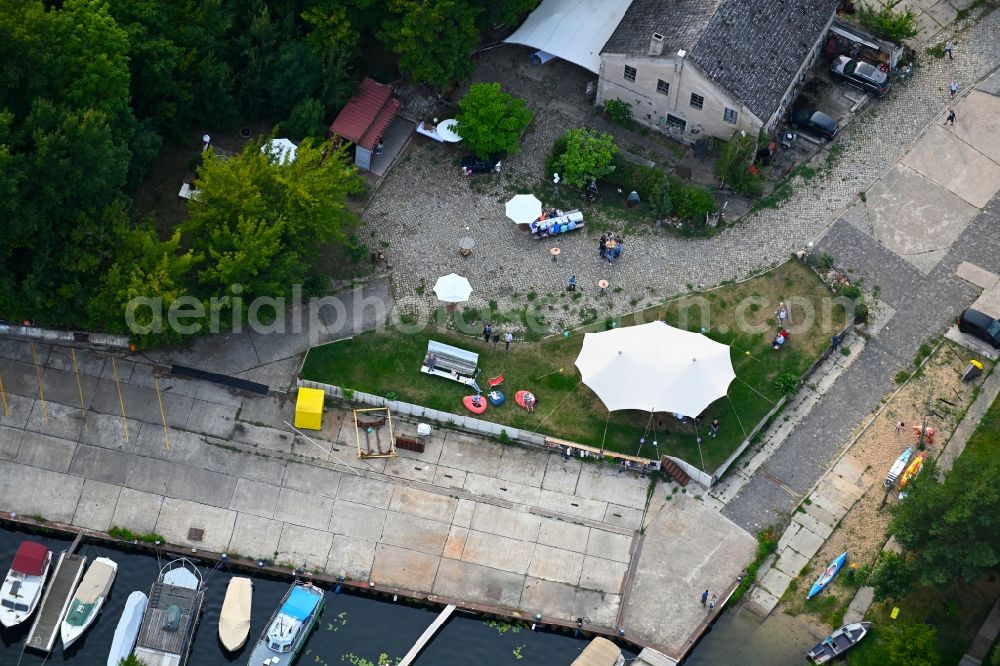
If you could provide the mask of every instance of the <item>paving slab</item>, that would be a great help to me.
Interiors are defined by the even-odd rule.
[[[112,520],[112,526],[117,526],[125,528],[136,534],[145,534],[154,533],[164,497],[160,495],[124,487],[121,490]]]
[[[439,493],[397,485],[388,509],[393,511],[431,520],[450,524],[458,505],[458,500]]]
[[[472,529],[479,531],[525,541],[533,542],[538,540],[541,517],[522,511],[510,509],[486,503],[477,503],[471,525]]]
[[[204,505],[228,509],[236,486],[237,478],[229,475],[184,465],[175,465],[176,474],[166,478],[166,496],[187,499]]]
[[[267,484],[240,478],[237,482],[228,508],[243,513],[247,513],[266,518],[273,518],[281,489],[275,485]]]
[[[324,530],[284,523],[281,532],[281,536],[278,543],[276,561],[280,563],[288,563],[308,569],[325,567],[328,561],[334,535]]]
[[[285,468],[283,477],[281,481],[282,486],[294,490],[311,493],[332,498],[338,497],[340,484],[344,476],[340,472],[313,465],[289,462]]]
[[[956,104],[955,108],[958,119],[955,126],[947,128],[956,137],[973,147],[996,163],[1000,163],[1000,114],[1000,97],[980,91],[974,90]]]
[[[437,466],[417,460],[397,457],[386,460],[383,470],[385,474],[395,477],[428,484],[433,483],[436,471],[438,470]],[[454,472],[460,472],[457,470],[451,470]]]
[[[45,397],[47,401],[54,402],[81,410],[81,388],[83,396],[82,410],[88,409],[99,379],[93,376],[80,374],[78,387],[76,374],[69,370],[68,371],[47,367],[43,374],[43,381],[45,388]]]
[[[453,559],[441,559],[433,584],[432,593],[443,597],[513,609],[521,608],[521,596],[524,576],[488,567]]]
[[[497,472],[497,478],[532,486],[540,487],[546,470],[546,463],[551,456],[543,452],[530,450],[517,446],[508,446],[503,449]]]
[[[630,552],[632,545],[632,537],[610,532],[596,528],[591,528],[585,554],[605,559],[620,562],[627,563],[631,560]]]
[[[607,510],[607,504],[601,501],[585,499],[561,493],[544,490],[540,490],[538,495],[537,506],[543,509],[561,514],[575,516],[597,521],[601,521]]]
[[[451,468],[435,466],[432,484],[438,487],[448,489],[464,489],[467,478],[467,473],[461,470]]]
[[[585,555],[583,562],[580,578],[579,585],[584,588],[612,594],[620,594],[623,590],[624,579],[628,570],[628,564]]]
[[[334,500],[317,494],[301,492],[282,487],[274,512],[275,519],[298,526],[324,530],[328,527],[334,504]]]
[[[838,521],[846,514],[849,507],[853,502],[850,498],[845,497],[833,490],[829,483],[824,481],[817,488],[809,497],[811,503],[810,507],[814,507],[826,511],[834,520]]]
[[[377,543],[373,541],[338,534],[334,536],[326,568],[327,573],[343,576],[349,580],[369,580],[374,562]]]
[[[542,518],[537,539],[537,543],[579,553],[586,553],[590,529],[589,527],[552,518]]]
[[[837,526],[839,519],[823,508],[814,503],[803,503],[802,506],[804,508],[805,514],[796,511],[792,519],[800,522],[814,532],[823,537],[822,529],[814,529],[804,520],[806,516],[810,517],[820,524],[825,526],[831,530]]]
[[[760,587],[754,587],[748,595],[744,607],[745,608],[759,617],[766,618],[778,603],[779,598]]]
[[[503,501],[523,504],[531,506],[538,503],[541,490],[537,487],[510,481],[493,478],[470,472],[466,478],[465,490],[470,493]]]
[[[370,579],[378,584],[413,590],[431,590],[434,586],[439,564],[443,562],[455,563],[455,560],[442,560],[440,557],[384,543],[378,543],[376,550]],[[476,585],[469,585],[469,580],[461,580],[458,586],[467,591]],[[462,594],[460,598],[468,598]]]
[[[453,526],[450,529],[442,554],[444,558],[455,559],[461,559],[469,533],[469,529],[464,527]]]
[[[788,547],[797,552],[810,559],[816,554],[826,539],[806,529],[800,529],[794,537],[788,542]]]
[[[394,484],[365,477],[359,477],[346,473],[341,480],[337,494],[337,498],[380,508],[388,509],[394,490]]]
[[[7,392],[7,405],[8,409],[6,414],[0,409],[0,425],[23,430],[31,414],[35,402],[34,398],[15,394],[9,391],[11,390],[5,386]]]
[[[0,459],[11,460],[16,459],[23,433],[23,430],[0,425]]]
[[[542,489],[565,494],[571,494],[575,493],[577,483],[583,464],[579,459],[550,455],[547,462],[542,483]]]
[[[858,619],[851,620],[847,620],[845,614],[845,623],[860,621],[870,608],[874,600],[874,588],[869,586],[863,586],[858,591],[849,606],[848,612]]]
[[[449,534],[450,524],[390,511],[385,516],[381,542],[437,556],[441,556]]]
[[[78,444],[68,471],[73,475],[120,486],[124,484],[127,470],[127,455],[121,452],[83,444]]]
[[[776,548],[776,552],[781,552],[787,547],[789,542],[798,532],[802,528],[801,524],[792,521],[779,539]]]
[[[486,444],[481,440],[460,433],[450,432],[445,437],[438,463],[439,465],[494,478],[498,470],[503,450],[503,446],[499,444]]]
[[[387,510],[339,499],[335,502],[328,529],[332,532],[362,540],[377,541],[381,539]]]
[[[544,580],[528,576],[525,580],[523,590],[521,594],[521,606],[530,614],[540,614],[544,617],[552,617],[565,620],[573,617],[573,611],[576,600],[577,588],[571,585],[560,582]],[[595,620],[587,614],[575,617],[586,617],[591,621]]]
[[[579,617],[586,617],[592,622],[601,626],[614,627],[619,616],[619,611],[621,604],[621,596],[607,594],[594,590],[581,589],[577,588],[575,592],[572,610],[568,617],[563,616],[564,619],[574,620]]]
[[[139,436],[144,424],[134,419],[122,419],[120,415],[112,415],[87,412],[86,426],[80,436],[79,442],[109,449],[128,451],[132,449]],[[162,427],[158,431],[162,436]],[[151,428],[152,432],[158,428]]]
[[[548,581],[563,583],[573,586],[579,585],[580,581],[584,558],[581,554],[548,546],[535,544],[527,572],[527,576]]]
[[[33,432],[27,431],[22,436],[17,456],[17,461],[23,464],[59,472],[67,472],[69,468],[77,446],[76,442]]]
[[[119,485],[110,484],[86,479],[72,524],[85,528],[106,532],[111,526],[121,489]]]
[[[26,430],[71,441],[77,441],[83,429],[83,418],[79,409],[48,401],[44,401],[36,400],[33,405],[25,427]]]
[[[188,430],[224,439],[229,438],[233,432],[238,406],[226,405],[198,400],[194,404],[183,427]]]
[[[5,510],[14,513],[39,516],[52,521],[70,523],[74,517],[84,484],[84,479],[56,472],[7,461],[0,461],[0,498],[4,498]],[[38,491],[45,488],[45,492]]]
[[[779,598],[784,594],[793,579],[793,577],[775,567],[771,567],[766,573],[758,582],[758,586],[764,589]]]
[[[461,527],[470,527],[474,515],[477,502],[467,499],[460,499],[459,501],[452,521],[454,525]]]
[[[589,465],[581,471],[577,485],[576,494],[581,497],[630,507],[641,510],[645,508],[646,504],[648,485],[648,480],[629,474],[619,474],[599,465]]]
[[[462,561],[478,564],[518,574],[526,574],[535,544],[470,530],[463,552]]]
[[[780,554],[773,567],[783,572],[793,578],[797,577],[805,566],[809,563],[809,558],[789,548]]]
[[[641,528],[644,514],[643,510],[621,506],[613,504],[608,504],[604,517],[602,522],[632,530],[637,530]]]
[[[155,532],[164,536],[168,542],[211,551],[221,552],[227,548],[232,537],[233,529],[237,515],[235,511],[208,506],[181,499],[166,497],[162,502],[156,524]],[[192,527],[203,530],[203,537],[201,541],[193,541],[187,538]]]
[[[231,538],[226,551],[232,554],[237,554],[251,558],[273,559],[277,555],[279,540],[282,533],[282,522],[246,513],[239,513],[235,522]]]

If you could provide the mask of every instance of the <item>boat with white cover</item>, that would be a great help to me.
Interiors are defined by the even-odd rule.
[[[114,634],[106,666],[119,666],[120,661],[130,655],[133,651],[148,601],[147,595],[140,591],[134,591],[128,597]]]
[[[36,609],[40,600],[51,565],[51,551],[45,546],[37,542],[23,541],[17,550],[10,569],[0,589],[0,624],[9,628],[24,622]]]
[[[229,582],[220,614],[218,627],[219,639],[225,649],[231,652],[237,651],[245,645],[250,629],[253,585],[249,578],[241,577],[233,577]]]
[[[76,589],[60,628],[60,632],[64,649],[69,648],[95,621],[103,607],[115,579],[118,567],[116,562],[106,557],[98,557],[93,561]]]

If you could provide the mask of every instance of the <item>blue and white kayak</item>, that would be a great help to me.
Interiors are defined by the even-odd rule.
[[[829,565],[822,574],[811,587],[807,595],[807,600],[811,598],[826,588],[826,587],[839,571],[846,561],[848,554],[846,551],[833,561]]]

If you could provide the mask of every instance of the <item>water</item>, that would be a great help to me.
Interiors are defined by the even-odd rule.
[[[438,613],[410,603],[396,603],[363,595],[329,593],[326,608],[298,663],[318,666],[350,664],[354,666],[378,665],[381,652],[386,654],[394,661],[405,654]],[[481,619],[457,611],[416,660],[417,666],[521,665],[568,666],[589,642],[563,633],[530,630],[501,623],[492,626]],[[91,561],[98,556],[108,556],[119,564],[116,582],[99,620],[65,653],[58,641],[51,656],[22,648],[30,627],[30,621],[10,631],[0,631],[0,666],[30,666],[67,662],[82,666],[104,666],[112,637],[128,594],[136,589],[147,593],[160,568],[155,556],[119,551],[85,539],[79,551]],[[217,623],[230,573],[224,570],[203,570],[207,585],[204,612],[196,634],[190,666],[213,666],[233,663],[246,664],[252,645],[291,583],[254,577],[253,620],[247,647],[235,655],[227,655],[217,640]],[[19,543],[27,537],[46,544],[56,553],[71,543],[68,539],[26,533],[0,528],[0,575],[5,575]]]
[[[792,617],[780,612],[775,612],[763,621],[749,612],[727,609],[697,645],[685,661],[683,666],[714,666],[736,664],[743,666],[802,666],[806,661],[806,651],[818,643],[825,635],[820,628],[814,627],[800,618]]]

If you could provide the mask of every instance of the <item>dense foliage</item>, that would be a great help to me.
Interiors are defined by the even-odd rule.
[[[860,6],[858,12],[858,19],[862,25],[870,30],[878,36],[897,43],[901,43],[905,40],[916,36],[918,31],[917,14],[913,9],[905,6],[902,10],[896,9],[902,4],[902,0],[888,0],[884,5],[876,4],[865,4]]]
[[[4,235],[0,250],[0,320],[30,319],[41,325],[122,330],[122,304],[131,295],[205,297],[210,286],[239,271],[215,259],[232,257],[232,242],[247,242],[241,253],[262,252],[284,268],[292,242],[307,273],[319,242],[343,242],[343,198],[353,187],[345,177],[319,197],[335,196],[337,224],[304,232],[269,214],[207,227],[214,231],[202,237],[200,223],[212,204],[199,209],[181,233],[137,219],[131,202],[164,144],[252,122],[281,129],[297,141],[320,134],[366,73],[387,81],[403,75],[416,81],[446,86],[467,74],[482,32],[515,20],[537,5],[537,0],[72,0],[2,0],[0,15],[0,213]],[[317,168],[307,147],[302,167],[274,172],[310,181],[304,191],[318,185],[313,175],[343,168],[340,155],[332,155]],[[233,165],[235,178],[253,178],[269,170],[245,156]],[[201,176],[211,179],[219,167],[209,160]],[[225,181],[241,194],[253,183]]]
[[[503,92],[499,83],[474,83],[459,102],[456,131],[462,138],[467,148],[479,157],[486,158],[496,155],[507,155],[517,152],[521,135],[533,117],[533,113],[525,107],[524,101]]]
[[[613,136],[587,128],[566,130],[562,138],[563,152],[556,158],[555,167],[564,182],[572,186],[582,187],[592,179],[599,179],[615,171],[614,159],[618,152]]]

